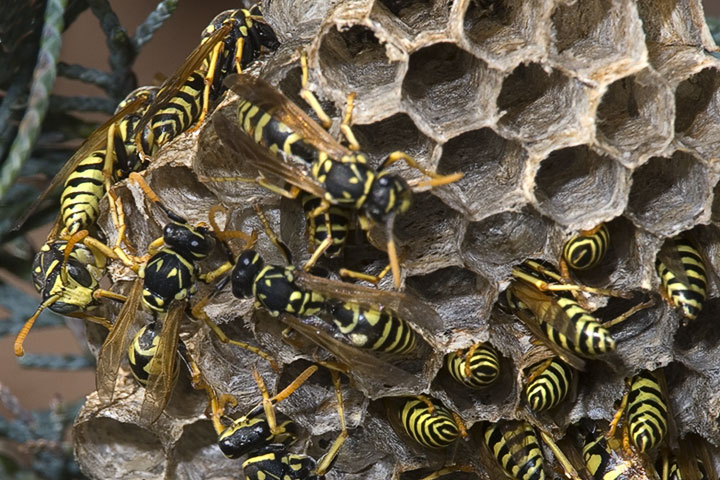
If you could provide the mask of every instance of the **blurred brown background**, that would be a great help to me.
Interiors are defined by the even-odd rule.
[[[194,1],[184,0],[180,4],[174,14],[143,49],[135,64],[139,85],[151,84],[156,73],[170,74],[180,65],[185,57],[198,43],[200,33],[216,14],[226,9],[244,6],[239,1],[219,0]],[[94,372],[88,370],[77,372],[46,372],[20,369],[12,352],[12,338],[6,338],[0,341],[0,382],[20,398],[22,405],[27,408],[45,408],[56,394],[66,401],[72,401],[83,397],[94,389]],[[108,53],[104,36],[95,17],[88,11],[83,14],[64,35],[61,60],[101,69],[107,69]],[[34,330],[26,343],[27,351],[37,353],[79,353],[80,348],[69,330],[63,328]],[[116,0],[111,2],[122,23],[131,33],[155,6],[156,2],[148,0]],[[79,82],[60,78],[55,89],[57,94],[78,95],[90,95],[101,94],[96,88]],[[707,15],[720,17],[720,0],[703,0]],[[38,233],[38,242],[42,243],[44,234]],[[35,292],[28,283],[29,291]]]

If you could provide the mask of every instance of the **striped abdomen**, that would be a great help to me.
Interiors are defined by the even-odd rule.
[[[87,228],[94,224],[99,214],[99,203],[105,192],[105,180],[103,174],[103,170],[105,159],[105,150],[98,150],[93,152],[80,162],[75,169],[67,178],[61,196],[61,210],[63,221],[67,234],[71,235]]]
[[[545,475],[543,468],[543,457],[535,432],[530,424],[520,421],[502,421],[495,424],[488,425],[484,434],[485,442],[508,476],[518,480],[545,480]]]
[[[152,136],[152,151],[153,155],[166,144],[191,127],[199,117],[202,109],[204,82],[205,74],[201,71],[195,71],[188,78],[172,99],[151,118],[150,125]]]
[[[315,315],[325,307],[325,299],[321,294],[299,287],[295,282],[294,267],[283,267],[271,265],[265,265],[255,277],[252,286],[252,292],[257,301],[273,316],[278,316],[282,313],[287,313],[299,316]]]
[[[448,371],[455,380],[469,388],[476,389],[481,389],[493,383],[499,378],[500,372],[500,363],[498,355],[494,348],[488,343],[484,343],[478,345],[470,357],[469,362],[470,376],[467,375],[467,350],[449,353],[446,358],[446,367]]]
[[[434,413],[430,413],[427,403],[420,399],[414,398],[406,401],[400,413],[401,422],[406,433],[422,445],[429,448],[443,448],[452,444],[460,435],[459,429],[451,412],[437,402],[431,400],[435,408]]]
[[[531,367],[530,375],[536,375],[531,382],[526,385],[524,392],[525,399],[531,409],[536,412],[540,412],[557,406],[568,394],[573,375],[572,369],[564,362],[558,358],[553,358],[549,364],[542,362],[536,364]],[[542,368],[542,372],[537,372]]]
[[[675,306],[680,308],[686,318],[693,320],[698,316],[702,309],[706,296],[706,288],[707,284],[705,267],[700,253],[692,246],[684,240],[676,240],[674,247],[680,259],[684,273],[683,277],[687,277],[688,283],[683,282],[678,276],[678,272],[672,272],[660,258],[656,259],[656,269],[661,280],[662,287]]]
[[[583,449],[583,457],[587,468],[595,480],[629,480],[634,477],[631,471],[633,466],[632,462],[623,460],[608,446],[607,441],[603,433],[594,436],[589,434],[586,439]]]
[[[591,268],[599,263],[603,258],[607,251],[609,243],[609,232],[604,224],[590,235],[578,235],[571,238],[565,245],[563,252],[563,257],[569,267],[575,270],[585,270]]]
[[[323,214],[312,216],[309,214],[321,205],[322,200],[318,197],[303,192],[301,199],[306,217],[306,228],[312,250],[317,249],[328,237],[329,231],[332,241],[331,245],[325,250],[324,255],[329,258],[333,258],[339,255],[342,251],[344,247],[353,213],[350,210],[333,205]],[[329,221],[325,221],[327,216]]]
[[[599,322],[573,299],[558,296],[553,298],[564,311],[567,316],[566,320],[556,322],[552,324],[539,320],[539,324],[550,340],[564,348],[584,355],[592,356],[615,350],[615,343],[610,334]],[[572,337],[567,335],[574,331]]]
[[[645,452],[657,447],[664,438],[667,432],[667,406],[659,384],[654,375],[646,370],[633,377],[628,399],[627,408],[628,425],[630,437],[633,443],[640,452]]]
[[[373,308],[367,308],[351,302],[332,302],[329,310],[338,329],[357,347],[390,353],[407,354],[416,348],[416,334],[405,321],[392,312],[386,309],[380,310]]]
[[[268,113],[246,100],[241,100],[238,104],[238,123],[245,132],[259,144],[267,148],[274,153],[310,164],[318,158],[318,151],[311,145],[307,143],[287,125],[281,121],[274,118]]]

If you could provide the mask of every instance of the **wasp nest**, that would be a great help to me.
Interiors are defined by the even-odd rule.
[[[720,144],[720,62],[706,52],[714,49],[699,0],[459,0],[352,0],[333,5],[324,1],[272,1],[264,13],[284,45],[258,68],[259,74],[305,108],[297,93],[300,88],[299,47],[309,52],[312,86],[338,124],[349,92],[357,92],[353,121],[355,134],[374,166],[393,150],[406,150],[425,168],[442,173],[463,172],[460,182],[415,195],[412,209],[396,221],[396,231],[406,290],[432,305],[444,321],[443,330],[434,332],[435,357],[480,341],[490,341],[504,356],[501,382],[481,394],[455,385],[436,360],[413,389],[397,392],[369,382],[342,380],[349,435],[329,478],[388,479],[416,469],[438,468],[446,458],[403,439],[387,423],[381,397],[426,392],[459,413],[469,427],[482,421],[531,417],[520,404],[522,370],[530,363],[533,350],[526,327],[494,307],[514,265],[533,257],[557,263],[564,242],[574,233],[607,221],[612,245],[603,265],[577,277],[584,284],[647,294],[659,301],[613,330],[618,351],[590,364],[581,375],[576,400],[531,420],[559,438],[568,425],[583,417],[609,420],[624,389],[624,376],[664,366],[679,433],[694,432],[719,445],[720,331],[714,321],[720,310],[717,284],[710,280],[709,301],[691,328],[679,328],[679,315],[659,299],[654,260],[664,240],[684,232],[693,238],[714,271],[720,271],[720,207],[713,200],[719,176],[717,163]],[[182,375],[165,414],[152,426],[137,426],[137,414],[144,392],[125,376],[115,391],[116,402],[105,407],[92,395],[74,427],[77,454],[84,471],[93,478],[238,478],[240,462],[226,459],[215,445],[216,436],[204,412],[207,401]],[[234,172],[217,171],[228,155],[209,121],[197,132],[182,136],[159,153],[145,177],[165,202],[193,222],[206,221],[212,205],[225,205],[228,229],[263,231],[250,203],[258,201],[299,262],[308,257],[301,207],[249,182],[201,183],[197,175],[257,175],[240,163]],[[238,416],[261,398],[248,368],[256,363],[270,386],[285,385],[318,355],[313,348],[301,349],[282,341],[281,325],[224,290],[206,310],[231,338],[259,344],[276,355],[283,368],[279,376],[250,353],[219,342],[205,328],[187,320],[183,337],[216,391],[236,395]],[[321,372],[277,408],[295,419],[307,432],[304,448],[317,459],[339,430],[330,375]],[[124,183],[115,187],[128,215],[131,241],[140,248],[159,235],[166,217],[149,207],[140,191]],[[363,246],[364,236],[345,257],[364,259],[363,267],[375,272],[387,262],[383,254]],[[471,442],[463,442],[454,459],[477,469],[456,478],[487,478]],[[261,235],[258,248],[268,262],[283,263],[273,246]],[[606,319],[629,305],[611,299],[599,312]],[[215,114],[233,116],[235,96],[229,95]],[[225,260],[219,253],[200,266],[207,270]],[[133,278],[117,266],[111,271],[115,281]],[[420,176],[415,170],[397,166],[407,180]],[[382,235],[371,231],[370,241],[383,246]],[[101,342],[91,330],[91,344]]]

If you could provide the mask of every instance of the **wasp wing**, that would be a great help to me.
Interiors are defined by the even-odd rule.
[[[90,135],[53,178],[50,183],[35,201],[30,206],[13,228],[13,231],[20,229],[25,223],[31,215],[37,211],[39,207],[44,201],[59,185],[64,184],[68,177],[77,167],[80,162],[92,153],[96,151],[105,149],[108,137],[108,131],[110,127],[124,117],[136,111],[142,107],[147,100],[147,96],[140,96],[129,103],[122,109],[116,113]]]
[[[152,363],[140,414],[141,423],[150,424],[155,422],[163,412],[172,392],[177,373],[176,367],[178,353],[179,329],[186,302],[176,301],[170,308],[163,322],[157,349]]]
[[[143,283],[142,279],[137,278],[129,291],[125,302],[118,314],[112,329],[107,336],[98,356],[96,375],[96,386],[99,398],[105,403],[109,403],[112,399],[119,368],[126,355],[130,338],[129,333],[131,327],[134,322],[142,297]]]
[[[684,285],[689,285],[691,284],[681,257],[676,244],[673,240],[668,240],[663,245],[661,249],[658,253],[658,258],[671,273],[675,275],[676,279]]]
[[[320,151],[326,152],[331,159],[340,160],[346,156],[351,156],[353,152],[333,138],[328,132],[309,117],[306,113],[287,97],[263,80],[250,75],[234,74],[226,78],[223,84],[241,97],[260,109],[268,113],[275,119],[285,124],[305,141]]]
[[[266,148],[255,142],[233,122],[220,114],[215,114],[213,118],[213,125],[219,137],[226,146],[235,153],[237,160],[249,162],[263,174],[279,178],[296,187],[315,196],[323,198],[325,194],[325,189],[311,177],[307,169],[298,164],[293,164],[283,161],[274,155]],[[209,177],[210,181],[216,180]]]
[[[433,308],[412,295],[395,291],[388,291],[345,282],[337,281],[315,276],[299,271],[296,278],[299,284],[333,299],[359,304],[373,308],[388,309],[394,312],[401,318],[412,324],[422,328],[431,333],[436,333],[443,330],[443,321]]]
[[[357,379],[368,377],[378,380],[387,388],[395,388],[400,387],[409,390],[424,389],[420,376],[416,375],[385,361],[377,354],[373,354],[345,343],[335,338],[323,329],[305,323],[296,317],[285,314],[280,317],[282,321],[315,344],[323,348],[333,355],[340,362],[347,366]]]
[[[152,118],[161,108],[165,108],[180,90],[187,80],[190,75],[201,67],[204,60],[209,57],[211,52],[216,45],[224,39],[231,29],[231,25],[224,25],[218,29],[209,37],[192,51],[187,57],[180,68],[170,77],[163,82],[157,95],[150,107],[146,110],[141,119],[135,128],[135,139],[136,147],[138,152],[145,153],[141,141],[142,134],[148,124]]]

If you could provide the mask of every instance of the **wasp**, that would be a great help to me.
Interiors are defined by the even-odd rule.
[[[246,75],[231,75],[224,83],[240,97],[237,122],[233,123],[221,115],[215,115],[213,120],[216,131],[223,143],[239,157],[259,170],[261,177],[252,180],[235,177],[205,177],[204,181],[254,181],[276,193],[294,199],[303,191],[321,199],[321,204],[307,215],[313,218],[321,218],[332,205],[356,211],[363,230],[369,230],[374,223],[385,225],[388,235],[387,251],[396,287],[400,285],[400,270],[392,230],[396,216],[409,210],[412,192],[405,179],[384,169],[392,163],[402,160],[432,178],[426,183],[432,187],[457,181],[462,174],[443,176],[422,169],[410,156],[401,152],[392,153],[379,170],[372,169],[363,154],[342,145],[289,99],[262,80]],[[266,176],[278,178],[291,185],[289,190],[269,182]],[[308,270],[324,251],[317,249],[304,269]],[[307,58],[302,54],[303,86],[307,83]],[[302,98],[314,98],[304,86]],[[328,248],[333,243],[326,237],[322,249]],[[321,111],[316,99],[311,104],[317,111]]]
[[[529,375],[523,392],[524,398],[530,409],[536,412],[541,412],[553,408],[565,399],[571,388],[574,376],[572,368],[558,357],[551,357],[550,359],[532,365],[529,370]]]
[[[85,313],[97,307],[99,298],[108,298],[121,301],[125,301],[125,296],[100,288],[99,283],[104,274],[106,259],[101,252],[93,252],[83,244],[68,242],[57,240],[43,245],[33,261],[32,272],[33,283],[42,296],[42,302],[32,317],[28,319],[15,340],[14,351],[17,356],[24,355],[23,343],[38,316],[47,308],[59,314],[83,318],[103,325],[109,328],[109,324],[105,319]],[[65,259],[66,252],[70,255]]]
[[[569,268],[580,271],[589,269],[595,266],[601,262],[608,250],[610,239],[610,234],[605,224],[601,224],[596,227],[587,231],[582,231],[567,241],[563,249],[562,259]]]
[[[424,396],[404,399],[399,409],[389,409],[389,414],[394,422],[399,424],[407,435],[421,445],[428,448],[435,449],[446,448],[455,442],[458,438],[467,436],[464,425],[459,416],[435,400]]]
[[[520,480],[545,480],[545,474],[543,467],[543,455],[535,432],[532,426],[526,422],[520,421],[507,421],[503,420],[495,424],[489,424],[485,429],[483,437],[486,444],[508,477]]]
[[[201,34],[201,42],[186,59],[181,67],[163,83],[156,98],[139,123],[136,131],[135,142],[142,157],[153,156],[166,144],[184,132],[193,130],[201,125],[209,110],[210,104],[225,91],[221,80],[233,72],[240,72],[258,57],[264,47],[274,51],[278,48],[279,43],[272,29],[263,19],[260,4],[249,9],[227,10],[217,15]]]
[[[684,239],[667,240],[656,257],[656,269],[661,281],[662,292],[670,304],[679,309],[687,321],[692,321],[700,314],[707,294],[707,285],[706,268],[701,254],[691,243]]]
[[[227,262],[208,274],[197,275],[195,262],[209,256],[215,245],[215,237],[206,225],[194,226],[165,206],[138,173],[130,173],[130,179],[139,184],[149,199],[163,210],[170,220],[164,227],[162,236],[152,242],[148,248],[150,255],[148,259],[139,269],[138,278],[133,284],[99,355],[96,382],[100,397],[107,400],[112,398],[118,370],[123,357],[128,349],[132,369],[139,381],[147,386],[140,418],[151,423],[156,420],[163,411],[171,393],[177,373],[176,362],[179,345],[179,329],[188,298],[197,291],[197,279],[205,280],[207,276],[216,276],[230,268],[231,264]],[[153,322],[137,334],[127,349],[128,334],[141,304],[153,314]],[[251,238],[239,232],[222,232],[246,239],[250,243]]]
[[[499,378],[500,372],[500,361],[497,351],[488,343],[480,343],[472,346],[466,350],[460,350],[447,355],[445,361],[445,366],[449,373],[456,381],[469,388],[474,389],[482,389],[492,384]]]

